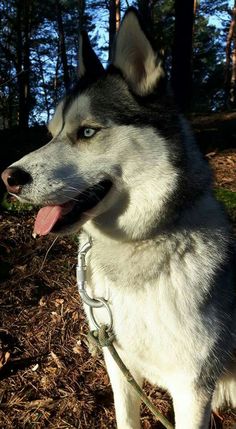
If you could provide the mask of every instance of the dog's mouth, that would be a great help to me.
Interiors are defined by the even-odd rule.
[[[46,235],[51,232],[57,233],[62,232],[81,220],[82,220],[83,216],[89,218],[89,212],[103,200],[110,190],[112,186],[112,182],[108,180],[103,180],[80,193],[74,198],[61,205],[53,205],[44,207],[40,209],[35,220],[34,231],[34,235]]]

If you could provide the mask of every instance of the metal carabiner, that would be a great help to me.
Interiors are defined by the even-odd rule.
[[[86,271],[87,267],[86,262],[86,256],[87,252],[91,249],[92,243],[91,245],[91,240],[90,240],[84,244],[81,249],[79,247],[78,256],[78,262],[76,268],[76,275],[79,294],[80,294],[82,301],[90,307],[93,307],[98,308],[103,306],[104,304],[100,300],[91,298],[87,293],[85,288],[86,284]]]
[[[107,300],[103,298],[92,298],[87,294],[86,287],[86,272],[87,268],[86,259],[87,252],[90,250],[92,245],[91,240],[89,240],[79,249],[78,254],[78,263],[76,267],[76,273],[78,289],[80,295],[82,300],[89,308],[90,316],[95,326],[96,326],[99,330],[101,326],[97,320],[94,314],[94,308],[103,308],[107,311],[109,318],[109,322],[110,323],[106,324],[108,332],[112,332],[113,324],[113,319],[110,307]]]
[[[101,306],[103,306],[107,311],[109,318],[109,323],[106,323],[107,329],[110,333],[112,331],[113,325],[113,319],[111,310],[109,305],[107,301],[103,298],[97,298],[97,300],[101,302]],[[99,323],[96,318],[94,314],[94,307],[90,306],[89,308],[90,316],[93,322],[97,329],[101,329],[100,328],[102,324],[103,323]]]

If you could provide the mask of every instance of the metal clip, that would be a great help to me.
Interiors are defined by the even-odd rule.
[[[87,241],[78,252],[78,262],[76,268],[76,273],[78,289],[79,292],[82,300],[85,303],[90,307],[93,307],[98,308],[104,306],[103,302],[99,300],[91,298],[87,293],[85,288],[86,284],[86,271],[87,267],[86,262],[86,256],[87,252],[91,249],[92,243],[91,245],[91,240]]]
[[[101,302],[102,306],[106,309],[108,317],[109,322],[107,324],[106,322],[107,331],[111,332],[113,328],[113,319],[110,307],[107,301],[103,298],[97,298],[98,301]],[[97,319],[94,314],[94,307],[89,306],[91,307],[89,307],[90,316],[93,322],[97,329],[101,329],[100,328],[102,325],[102,323],[98,323]]]
[[[78,262],[76,267],[76,271],[78,290],[80,295],[83,302],[89,306],[90,316],[95,326],[99,329],[101,325],[97,320],[94,314],[94,308],[99,308],[103,307],[107,311],[109,323],[106,323],[107,331],[112,332],[113,323],[113,319],[110,307],[108,303],[104,298],[100,298],[94,299],[89,296],[86,291],[86,271],[87,267],[86,262],[86,253],[90,250],[92,245],[91,240],[88,240],[78,251]]]

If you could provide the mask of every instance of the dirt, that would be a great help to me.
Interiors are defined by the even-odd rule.
[[[24,428],[29,429],[54,428],[111,429],[115,427],[113,399],[108,377],[101,357],[92,357],[88,351],[87,340],[87,326],[76,285],[75,272],[77,246],[76,239],[58,238],[54,244],[54,237],[46,237],[35,240],[31,237],[33,222],[33,213],[12,214],[2,211],[0,222],[1,286],[0,307],[0,429]],[[214,169],[217,185],[236,191],[236,149],[220,153],[213,152],[207,156]],[[171,400],[166,392],[146,385],[146,390],[160,410],[173,422]],[[226,409],[218,415],[212,415],[211,428],[232,429],[236,423],[236,410]],[[163,427],[160,423],[155,422],[147,409],[142,406],[142,423],[144,429],[159,429]]]
[[[206,156],[213,170],[214,174],[214,178],[215,186],[227,189],[236,192],[236,149],[231,149],[220,152],[209,152]]]

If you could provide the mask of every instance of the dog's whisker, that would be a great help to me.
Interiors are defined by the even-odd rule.
[[[80,192],[81,192],[81,189],[70,186],[69,185],[66,189],[72,192],[72,191],[75,192],[73,191]]]
[[[95,191],[90,191],[87,189],[80,192],[79,191],[78,189],[71,187],[67,187],[64,191],[64,196],[70,200],[78,202],[79,201],[81,197],[85,200],[87,200],[92,196],[95,200],[99,201],[100,200]],[[78,190],[79,194],[77,197],[73,196],[73,197],[69,194],[72,193],[73,193]],[[102,190],[104,189],[103,186],[102,186],[98,184],[97,187],[98,190]]]

